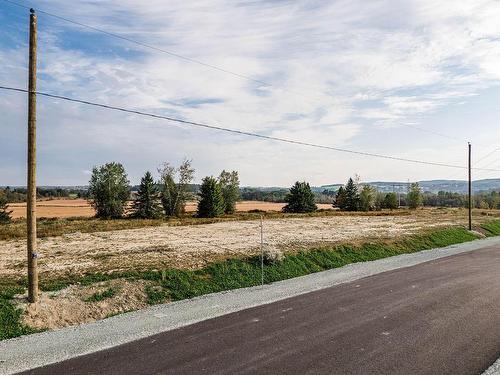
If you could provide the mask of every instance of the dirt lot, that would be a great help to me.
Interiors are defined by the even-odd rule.
[[[78,274],[91,271],[112,271],[132,269],[145,269],[154,267],[184,267],[195,268],[220,258],[256,253],[259,249],[260,235],[259,221],[233,221],[189,226],[171,226],[167,225],[130,230],[89,233],[76,233],[39,239],[39,267],[42,275],[54,277],[69,274]],[[420,210],[411,215],[383,216],[334,215],[322,217],[271,219],[264,222],[265,245],[290,250],[303,246],[325,242],[353,241],[380,238],[387,238],[414,233],[422,229],[447,225],[465,224],[466,216],[464,210]],[[26,240],[0,241],[0,277],[17,277],[25,274]],[[476,215],[475,221],[488,220],[487,216]]]
[[[57,200],[51,200],[41,201],[37,203],[37,217],[42,218],[51,218],[55,217],[59,218],[78,217],[91,217],[95,215],[95,211],[85,199],[59,199]],[[242,212],[247,212],[251,210],[276,211],[281,211],[284,205],[283,203],[278,203],[251,201],[243,201],[236,204],[237,211]],[[13,203],[8,205],[13,212],[13,218],[19,218],[26,217],[26,203]],[[197,207],[196,202],[189,202],[186,206],[186,212],[195,212]],[[327,204],[319,204],[317,208],[326,209],[332,209],[331,205]]]

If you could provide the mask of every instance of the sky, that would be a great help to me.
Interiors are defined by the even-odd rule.
[[[136,1],[128,0],[48,0],[15,2],[82,23],[238,74],[231,74],[103,34],[38,12],[38,90],[146,112],[304,142],[399,157],[467,166],[467,141],[472,142],[474,166],[500,169],[500,130],[500,2],[495,0],[456,1],[414,0],[335,1],[237,0]],[[148,170],[154,172],[163,161],[178,164],[185,158],[192,159],[197,183],[206,175],[218,175],[221,170],[238,170],[242,186],[288,186],[300,179],[318,185],[343,182],[356,174],[364,181],[412,181],[428,179],[466,179],[466,170],[401,162],[246,137],[52,99],[39,96],[37,112],[38,185],[86,185],[93,167],[111,161],[122,162],[133,185]],[[0,185],[26,185],[27,94],[0,91]],[[28,10],[0,0],[0,85],[27,88]],[[500,177],[499,172],[473,171],[474,179]]]

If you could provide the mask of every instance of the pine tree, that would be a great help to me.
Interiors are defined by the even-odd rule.
[[[343,186],[342,187],[341,185],[336,194],[335,201],[333,205],[334,207],[338,207],[341,210],[345,210],[345,203],[346,201],[345,190]]]
[[[221,215],[224,213],[225,205],[221,187],[217,180],[213,177],[205,177],[202,181],[199,194],[200,200],[199,200],[197,213],[198,217],[216,217]]]
[[[134,199],[132,217],[146,219],[152,219],[160,217],[162,209],[160,205],[158,188],[153,179],[151,172],[147,171],[141,181],[137,195]]]
[[[299,213],[312,212],[317,210],[317,207],[315,203],[315,198],[313,193],[308,182],[299,182],[297,181],[291,188],[285,199],[287,205],[283,209],[284,212]]]
[[[11,222],[12,218],[11,219],[11,214],[13,211],[8,210],[7,199],[3,197],[0,197],[0,224],[7,224]]]
[[[349,211],[358,211],[359,207],[360,198],[359,197],[358,187],[357,186],[352,178],[350,178],[344,188],[345,192],[345,206],[344,210]]]
[[[396,193],[392,192],[385,195],[385,197],[383,203],[384,208],[387,208],[391,210],[393,209],[397,209],[398,207],[398,199]]]

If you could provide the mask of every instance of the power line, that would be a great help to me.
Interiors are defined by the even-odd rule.
[[[227,132],[230,133],[285,143],[305,146],[359,155],[379,158],[420,164],[461,169],[466,169],[467,167],[458,165],[404,158],[400,157],[346,149],[342,148],[323,145],[277,137],[269,136],[250,132],[197,122],[170,117],[156,114],[109,105],[53,94],[41,92],[36,92],[36,94],[41,96],[63,100],[112,110],[165,120],[192,126]],[[24,89],[5,86],[0,86],[0,89],[10,91],[28,93],[28,90]],[[476,170],[493,171],[500,171],[493,169],[476,168]]]
[[[302,93],[288,89],[282,88],[268,82],[253,78],[247,75],[239,73],[199,60],[182,55],[142,42],[93,26],[77,21],[49,12],[36,8],[36,11],[51,17],[70,23],[116,38],[159,52],[164,53],[173,57],[177,58],[228,74],[266,86],[271,87],[303,97],[309,100],[311,99]],[[468,140],[452,136],[431,130],[408,124],[400,123],[398,125],[453,140],[463,142],[468,142]],[[29,7],[10,0],[2,0],[8,3],[25,9],[32,9]]]

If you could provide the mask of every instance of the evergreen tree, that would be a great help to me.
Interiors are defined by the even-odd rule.
[[[199,200],[197,213],[198,217],[216,217],[221,215],[224,213],[225,205],[221,187],[217,180],[213,177],[205,177],[202,181],[199,194],[200,200]]]
[[[233,214],[236,210],[236,203],[239,198],[240,194],[239,189],[239,179],[237,171],[227,172],[223,170],[220,175],[218,180],[220,184],[224,200],[225,206],[224,212],[227,214]]]
[[[141,181],[138,192],[134,200],[133,207],[132,217],[146,219],[153,219],[161,216],[161,208],[159,198],[159,190],[153,179],[151,172],[147,171]]]
[[[389,210],[397,209],[398,207],[398,201],[397,194],[393,192],[385,195],[383,203],[384,208],[391,209]]]
[[[423,205],[423,196],[422,191],[418,182],[414,182],[416,183],[411,183],[408,189],[407,198],[407,203],[409,208],[411,209],[415,209]]]
[[[299,213],[312,212],[317,210],[317,207],[315,203],[315,198],[313,193],[308,182],[299,182],[297,181],[291,188],[285,199],[287,205],[283,209],[284,212]]]
[[[103,218],[119,218],[123,216],[126,203],[130,196],[129,187],[129,182],[123,166],[119,163],[111,162],[99,167],[94,167],[88,189],[90,202],[96,211],[96,217]]]
[[[13,211],[8,210],[7,199],[3,197],[0,197],[0,224],[7,224],[11,222],[11,214]]]
[[[343,186],[340,186],[340,187],[337,192],[336,195],[335,201],[333,205],[335,207],[337,207],[341,210],[345,210],[346,199],[345,190]]]
[[[360,197],[359,199],[358,187],[352,178],[350,178],[345,186],[345,206],[344,210],[349,211],[358,211],[359,207]]]

